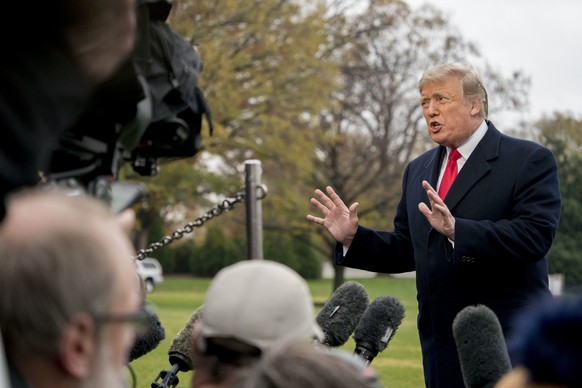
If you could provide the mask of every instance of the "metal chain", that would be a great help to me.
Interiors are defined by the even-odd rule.
[[[193,232],[194,228],[201,227],[208,221],[224,213],[233,209],[236,204],[243,202],[246,197],[244,187],[243,189],[230,198],[224,200],[210,209],[204,214],[193,221],[186,224],[183,228],[179,228],[170,235],[164,237],[158,241],[150,244],[145,248],[138,250],[136,254],[133,258],[138,260],[142,260],[147,257],[147,254],[150,254],[166,246],[174,241],[182,238],[185,234]],[[259,185],[257,188],[259,192],[257,199],[261,200],[266,196],[267,190],[265,185]]]

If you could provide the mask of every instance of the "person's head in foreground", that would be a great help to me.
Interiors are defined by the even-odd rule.
[[[239,375],[239,380],[233,384],[231,388],[294,388],[298,387],[305,388],[380,388],[381,386],[377,376],[372,369],[365,365],[362,361],[340,351],[304,343],[288,343],[267,354],[253,367],[246,370]]]
[[[512,354],[516,367],[497,384],[495,388],[563,388],[582,387],[582,321],[582,300],[556,299],[550,298],[523,312],[518,320],[518,327],[508,341],[508,350]]]
[[[213,279],[207,291],[200,322],[195,326],[193,338],[194,371],[192,387],[224,387],[229,386],[237,372],[255,363],[270,350],[285,343],[298,341],[311,344],[315,339],[322,340],[323,334],[315,322],[312,298],[307,284],[303,278],[290,268],[282,264],[267,260],[246,260],[224,268]]]
[[[106,206],[96,199],[82,196],[67,196],[58,190],[46,191],[29,190],[14,195],[8,203],[6,218],[0,227],[0,324],[13,386],[56,387],[125,387],[128,353],[136,335],[134,325],[142,316],[138,285],[131,257],[134,253],[127,235]]]

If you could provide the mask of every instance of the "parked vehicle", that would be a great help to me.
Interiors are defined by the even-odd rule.
[[[146,291],[149,293],[153,291],[156,286],[163,282],[163,269],[161,265],[157,259],[148,257],[141,260],[136,260],[138,274],[140,275],[144,282]]]

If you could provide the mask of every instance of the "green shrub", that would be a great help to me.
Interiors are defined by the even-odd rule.
[[[209,227],[205,242],[200,246],[192,247],[189,258],[190,262],[190,273],[199,277],[212,277],[222,268],[236,262],[246,258],[246,250],[241,246],[240,242],[226,236],[221,227]]]

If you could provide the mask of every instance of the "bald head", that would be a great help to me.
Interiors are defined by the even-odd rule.
[[[68,196],[60,191],[24,191],[9,199],[9,209],[1,231],[0,238],[15,242],[29,239],[31,234],[42,238],[48,235],[60,234],[65,230],[75,230],[84,225],[78,232],[83,234],[89,228],[94,229],[96,224],[107,222],[110,215],[107,209],[99,203],[84,197]]]

